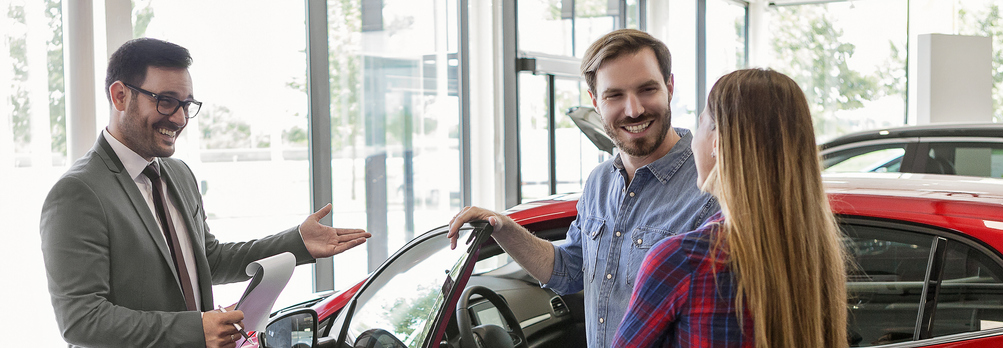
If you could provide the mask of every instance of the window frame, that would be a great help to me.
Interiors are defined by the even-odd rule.
[[[953,149],[964,148],[959,144],[967,144],[978,145],[983,144],[987,147],[998,148],[1003,148],[1003,137],[999,138],[987,137],[920,137],[914,149],[914,155],[910,156],[913,161],[911,165],[909,173],[936,174],[939,173],[932,173],[926,170],[926,163],[929,157],[928,154],[932,147],[942,146],[946,144],[954,144]],[[906,156],[909,156],[909,150],[907,147]],[[950,175],[962,175],[960,174],[947,174]],[[957,165],[956,161],[951,165]]]
[[[943,268],[948,246],[951,242],[956,242],[982,253],[998,266],[1003,268],[1003,254],[991,248],[984,242],[969,236],[960,231],[926,224],[890,219],[840,214],[836,214],[836,220],[841,232],[845,235],[844,225],[889,229],[933,237],[934,242],[930,252],[931,257],[928,261],[927,273],[921,298],[921,306],[916,316],[918,322],[914,330],[914,336],[911,340],[876,346],[881,347],[917,347],[956,342],[991,336],[1003,335],[1003,328],[997,328],[959,333],[941,336],[930,336],[939,298],[939,285],[943,276]],[[940,272],[931,272],[931,268],[939,268]],[[938,284],[936,290],[929,287],[934,284]]]
[[[885,139],[857,142],[843,145],[829,149],[824,150],[820,153],[821,161],[824,166],[827,159],[848,151],[856,151],[867,148],[885,146],[885,149],[896,148],[900,146],[904,149],[904,152],[899,172],[902,173],[914,173],[916,168],[915,162],[916,162],[915,154],[923,152],[916,148],[920,143],[920,138],[896,138],[892,139]],[[824,167],[823,171],[830,166],[841,163],[842,161]],[[863,154],[863,152],[856,154],[858,155]]]

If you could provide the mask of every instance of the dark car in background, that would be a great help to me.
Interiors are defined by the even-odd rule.
[[[848,278],[851,346],[906,347],[1003,347],[1003,180],[962,176],[883,173],[825,175],[825,184],[848,249],[856,264]],[[436,228],[406,244],[366,279],[348,290],[277,311],[265,332],[257,334],[271,347],[584,347],[585,314],[582,293],[560,295],[542,287],[489,238],[490,227],[483,223],[464,227],[460,240],[468,243],[450,251],[445,227]],[[512,208],[505,213],[540,237],[560,244],[576,214],[577,194],[556,196]]]
[[[866,131],[843,136],[820,146],[823,168],[826,173],[851,172],[892,172],[961,175],[984,177],[1003,178],[1003,124],[939,124],[901,127]]]

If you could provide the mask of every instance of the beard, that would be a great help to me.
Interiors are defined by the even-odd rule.
[[[653,135],[638,139],[630,139],[618,136],[621,125],[613,125],[603,122],[605,132],[613,141],[616,146],[622,152],[633,157],[644,157],[651,154],[660,147],[665,140],[667,133],[671,128],[671,109],[667,107],[665,111],[662,115],[661,129],[658,129]],[[637,120],[645,120],[656,121],[659,116],[648,113],[643,113]],[[631,123],[637,123],[636,119]]]
[[[162,143],[156,130],[157,126],[176,131],[178,136],[184,127],[179,127],[171,122],[164,116],[158,114],[154,117],[159,117],[164,119],[151,126],[146,123],[147,118],[142,115],[135,100],[127,108],[124,119],[121,125],[122,133],[125,139],[119,139],[129,148],[144,158],[161,157],[169,157],[173,155],[175,151],[174,144],[167,145]]]

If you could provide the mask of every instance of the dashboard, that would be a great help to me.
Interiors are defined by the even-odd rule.
[[[467,286],[484,286],[494,291],[506,302],[519,322],[530,347],[554,347],[585,346],[584,298],[582,292],[561,296],[549,289],[541,288],[538,282],[524,271],[517,263],[511,262],[496,269],[472,276],[469,280]],[[510,330],[497,308],[485,299],[475,296],[466,310],[470,313],[474,326],[489,324],[496,325]],[[446,332],[448,337],[457,337],[455,318]]]

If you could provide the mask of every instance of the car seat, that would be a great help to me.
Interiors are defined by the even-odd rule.
[[[951,175],[955,174],[955,170],[953,165],[947,160],[942,157],[934,157],[932,156],[927,158],[926,167],[923,173],[938,174],[947,174]]]

